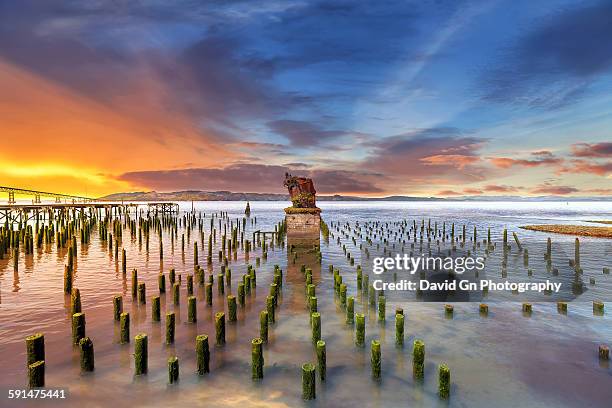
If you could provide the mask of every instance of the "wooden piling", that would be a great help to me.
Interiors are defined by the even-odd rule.
[[[237,308],[236,297],[233,295],[229,295],[227,296],[228,308],[228,321],[233,322],[237,321]]]
[[[196,297],[194,296],[190,296],[187,298],[188,304],[188,321],[189,323],[193,323],[197,322],[197,314]]]
[[[142,333],[135,336],[134,358],[135,364],[135,375],[142,375],[148,373],[148,338],[146,334]]]
[[[267,310],[262,310],[260,313],[260,337],[264,343],[268,343],[268,314]]]
[[[360,313],[355,314],[356,324],[356,345],[359,346],[364,346],[365,340],[365,318],[364,314]]]
[[[196,350],[197,370],[198,374],[202,375],[209,372],[210,370],[209,366],[210,356],[208,336],[204,334],[196,336]]]
[[[439,364],[439,394],[440,398],[444,399],[448,399],[450,392],[450,370],[446,364]]]
[[[404,342],[404,318],[403,314],[396,314],[395,317],[396,339],[396,345],[401,346],[403,346]]]
[[[270,323],[275,323],[275,312],[274,297],[270,295],[269,294],[266,298],[266,306],[268,314],[268,318]]]
[[[138,270],[134,269],[132,271],[132,283],[131,287],[132,291],[132,298],[135,299],[137,298],[138,284],[137,271]]]
[[[385,296],[380,295],[378,298],[378,320],[381,321],[385,321],[386,319],[386,301]]]
[[[129,343],[130,324],[130,316],[128,312],[122,312],[120,315],[120,343],[123,344]]]
[[[302,398],[305,400],[311,400],[316,398],[315,377],[315,366],[310,363],[306,363],[302,365]]]
[[[81,308],[81,301],[80,292],[78,288],[73,288],[71,292],[71,300],[70,304],[71,314],[79,313],[82,311]]]
[[[175,335],[175,329],[176,317],[174,312],[169,312],[167,313],[166,314],[166,344],[170,344],[174,343]]]
[[[178,382],[179,378],[179,362],[178,357],[174,356],[168,359],[168,373],[169,383],[172,384]]]
[[[29,388],[37,388],[45,386],[45,360],[40,360],[28,365],[28,382]]]
[[[153,297],[152,298],[152,321],[155,322],[159,322],[161,319],[161,317],[160,296],[155,296]]]
[[[423,379],[424,375],[425,344],[420,340],[415,340],[413,346],[413,375],[415,379]]]
[[[352,325],[354,322],[354,298],[355,297],[351,296],[347,298],[346,319],[346,324]]]
[[[263,342],[261,338],[256,338],[252,340],[252,380],[258,380],[263,378],[263,372],[264,360],[262,346]]]
[[[146,290],[145,283],[143,282],[139,282],[138,285],[138,298],[139,304],[146,304]]]
[[[85,337],[86,324],[85,319],[85,313],[76,313],[72,315],[72,339],[74,345],[78,345],[80,340]]]
[[[162,273],[160,273],[158,277],[158,280],[159,292],[161,294],[166,292],[166,290],[165,275]]]
[[[215,315],[215,321],[216,339],[216,343],[218,346],[226,344],[225,343],[225,313],[223,312],[217,312]]]
[[[326,344],[324,340],[319,340],[316,344],[317,363],[317,367],[319,375],[321,381],[325,381],[326,377]]]
[[[37,333],[30,336],[26,337],[25,341],[26,341],[27,366],[28,366],[38,361],[45,361],[45,353],[44,334],[40,333]]]
[[[371,345],[371,361],[372,377],[375,379],[380,379],[381,375],[381,346],[379,340],[372,340]]]
[[[312,341],[315,345],[320,339],[321,341],[321,315],[319,312],[315,312],[311,314],[312,336]]]

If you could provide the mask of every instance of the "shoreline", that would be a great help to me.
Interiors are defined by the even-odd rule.
[[[530,225],[520,226],[521,229],[529,230],[533,231],[554,233],[566,235],[584,236],[602,238],[612,238],[612,227],[586,226],[555,224],[545,224],[541,225]],[[600,222],[606,224],[609,222]]]

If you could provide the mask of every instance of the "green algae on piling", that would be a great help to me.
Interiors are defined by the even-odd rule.
[[[215,322],[216,340],[216,344],[219,346],[224,345],[226,341],[225,336],[225,313],[223,312],[217,312],[215,315]]]
[[[258,380],[263,378],[263,374],[264,360],[262,346],[263,340],[260,338],[256,338],[251,341],[252,347],[252,380]]]
[[[178,357],[174,356],[168,359],[168,375],[169,383],[172,384],[178,382],[179,378],[179,362]]]
[[[208,336],[204,334],[196,336],[196,352],[197,372],[200,376],[210,371],[209,365],[210,359],[210,354]]]
[[[306,363],[302,365],[302,398],[305,400],[311,400],[316,398],[316,391],[315,370],[315,366],[310,363]]]
[[[45,360],[45,353],[44,334],[40,333],[37,333],[30,336],[26,337],[26,356],[27,354],[26,365],[28,366],[36,362]]]
[[[130,316],[128,312],[122,312],[120,315],[120,343],[123,344],[129,343],[130,324]]]
[[[381,345],[379,340],[372,340],[371,345],[371,363],[372,377],[375,379],[380,379],[381,375]]]
[[[439,364],[439,382],[438,386],[440,398],[444,399],[448,399],[450,394],[450,370],[446,364]]]
[[[424,370],[425,350],[425,346],[424,341],[416,339],[413,344],[413,377],[416,379],[424,379]]]
[[[148,338],[146,334],[142,333],[135,336],[134,341],[135,341],[134,352],[135,371],[135,375],[142,375],[148,373]]]

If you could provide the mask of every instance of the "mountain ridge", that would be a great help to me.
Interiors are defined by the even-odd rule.
[[[165,192],[147,191],[114,193],[98,198],[99,201],[289,201],[289,195],[281,193],[263,193],[219,191],[183,190],[185,191]],[[530,197],[516,196],[460,196],[449,198],[396,195],[381,197],[365,197],[334,194],[336,195],[317,195],[317,201],[437,201],[568,201],[612,201],[612,197],[579,197],[545,196]]]

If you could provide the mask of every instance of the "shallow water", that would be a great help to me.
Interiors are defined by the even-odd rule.
[[[162,299],[162,324],[151,322],[151,306],[132,304],[130,293],[131,277],[123,278],[120,264],[93,233],[90,244],[78,249],[75,286],[80,289],[88,336],[94,341],[96,370],[88,376],[80,373],[78,349],[72,347],[70,338],[69,299],[63,295],[63,268],[68,254],[52,245],[29,256],[21,254],[18,274],[13,272],[12,259],[0,260],[0,406],[25,406],[29,403],[6,400],[7,388],[26,388],[25,337],[37,331],[45,334],[47,387],[68,387],[67,401],[45,401],[45,405],[78,406],[177,406],[357,406],[558,407],[609,406],[612,395],[612,368],[598,360],[597,345],[612,343],[612,319],[608,310],[604,316],[593,316],[591,300],[609,301],[612,295],[612,277],[602,274],[602,266],[612,267],[611,239],[582,238],[582,262],[587,290],[568,306],[568,315],[557,314],[555,302],[535,302],[532,316],[523,316],[519,301],[492,302],[486,319],[478,314],[478,302],[455,303],[454,318],[446,318],[441,304],[388,299],[386,323],[378,323],[376,313],[356,289],[355,267],[349,265],[340,245],[344,244],[360,264],[360,249],[341,234],[341,242],[321,240],[322,262],[318,263],[314,254],[303,254],[294,265],[284,248],[275,248],[257,270],[257,288],[239,312],[237,324],[227,323],[227,345],[218,348],[211,343],[211,373],[201,377],[195,374],[195,335],[205,333],[214,339],[214,312],[228,309],[224,298],[218,297],[215,283],[213,308],[206,306],[201,286],[193,285],[198,299],[198,323],[187,324],[185,276],[193,271],[193,233],[182,257],[179,238],[173,249],[164,230],[164,261],[160,266],[158,240],[152,236],[149,254],[124,230],[123,245],[127,252],[128,270],[137,267],[140,281],[146,282],[147,298],[157,293],[157,275],[174,267],[182,275],[181,304],[175,308],[168,292]],[[588,220],[612,219],[610,203],[554,203],[320,202],[326,223],[416,220],[466,224],[468,237],[476,224],[481,238],[491,226],[493,242],[500,242],[503,228],[517,232],[532,255],[535,278],[544,275],[542,255],[546,237],[552,236],[559,265],[566,264],[573,250],[574,237],[520,230],[519,225],[541,223],[584,223]],[[327,345],[327,381],[317,384],[317,400],[306,403],[301,400],[301,364],[316,361],[305,302],[304,280],[298,265],[312,266],[322,320],[322,336]],[[251,379],[250,339],[259,336],[259,311],[264,309],[275,263],[283,269],[285,279],[276,322],[270,329],[270,343],[264,347],[264,380],[255,383]],[[149,334],[149,374],[133,377],[133,344],[118,345],[118,325],[112,320],[112,296],[124,294],[124,310],[131,312],[131,337],[141,332]],[[344,310],[334,294],[330,263],[340,269],[349,294],[355,296],[355,312],[366,313],[366,348],[354,346],[354,327],[345,324]],[[284,202],[252,202],[252,217],[257,217],[257,226],[247,226],[246,239],[254,229],[270,230],[282,219]],[[418,337],[426,343],[425,381],[416,383],[412,376],[412,341]],[[223,210],[234,220],[243,216],[244,203],[230,202],[196,202],[195,209],[209,214]],[[451,400],[440,401],[437,394],[437,364],[446,363],[452,371]],[[382,381],[371,379],[369,343],[374,339],[382,340]],[[164,310],[177,312],[176,341],[171,347],[164,344]],[[405,346],[399,349],[395,344],[394,308],[403,307],[405,314]],[[230,265],[233,284],[225,293],[236,294],[238,280],[247,268],[242,252]],[[174,355],[180,357],[180,383],[167,385],[167,357]],[[213,257],[214,275],[220,272],[217,257]],[[191,203],[181,203],[181,210],[191,210]],[[589,277],[595,277],[597,284],[589,288]],[[209,223],[203,223],[208,237]],[[200,247],[200,260],[206,250]]]

